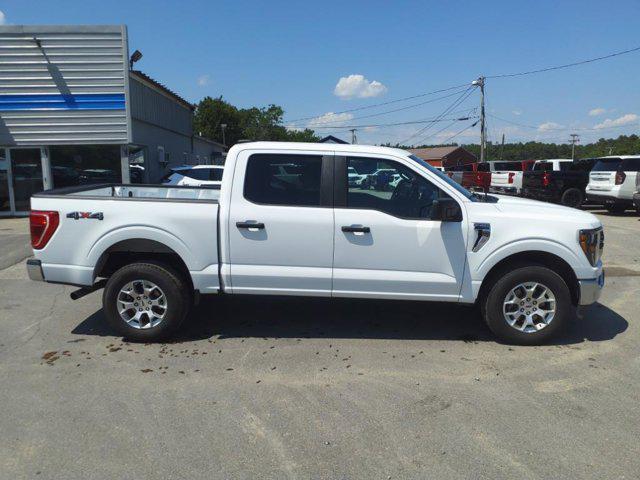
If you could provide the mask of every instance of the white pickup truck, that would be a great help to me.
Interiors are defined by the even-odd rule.
[[[193,187],[110,185],[74,187],[38,193],[31,198],[31,235],[35,258],[27,262],[30,279],[81,286],[71,297],[75,299],[102,287],[105,317],[114,330],[128,338],[150,342],[167,337],[179,327],[192,304],[203,294],[263,294],[435,301],[478,305],[491,330],[504,341],[534,345],[551,337],[573,317],[576,307],[597,301],[604,283],[601,257],[604,239],[601,222],[590,213],[524,199],[473,194],[420,159],[403,150],[372,146],[260,142],[235,145],[229,150],[221,187]],[[364,170],[393,169],[401,180],[379,191],[348,183],[348,170],[352,165]]]

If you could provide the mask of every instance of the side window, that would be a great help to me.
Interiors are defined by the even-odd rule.
[[[275,205],[294,206],[320,206],[320,193],[322,156],[318,155],[262,154],[254,154],[249,157],[245,174],[244,195],[246,199],[255,203]]]
[[[357,179],[348,178],[347,207],[352,208],[376,210],[401,218],[426,219],[432,218],[434,200],[448,196],[433,184],[407,167],[397,162],[372,158],[363,158],[347,157],[347,164],[348,170],[352,167],[358,170],[369,171],[373,173],[359,174]]]
[[[630,158],[628,159],[623,159],[622,161],[622,165],[620,169],[622,171],[640,171],[640,159],[638,158]]]

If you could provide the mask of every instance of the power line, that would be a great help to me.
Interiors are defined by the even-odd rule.
[[[353,117],[347,120],[357,120],[362,119],[371,118],[397,112],[406,110],[427,104],[436,102],[456,95],[462,92],[464,92],[467,90],[458,90],[458,91],[439,97],[415,104],[410,105],[391,110],[386,111],[368,115]],[[324,122],[323,125],[328,126],[341,123],[345,120],[333,120],[335,121]],[[333,115],[338,115],[346,112],[336,112],[338,113],[333,113]],[[317,127],[307,125],[307,127],[312,129]],[[286,124],[295,126],[295,124],[290,122]],[[318,117],[311,117],[316,119],[320,117]]]
[[[457,99],[439,115],[435,118],[438,120],[442,118],[454,108],[461,104],[465,100],[469,97],[475,88],[475,86],[470,86],[463,92],[461,96]],[[398,142],[400,144],[404,144],[408,141],[416,137],[422,136],[435,122],[434,120],[427,125],[402,141]]]
[[[509,78],[528,75],[569,68],[581,65],[595,62],[627,54],[640,51],[640,46],[629,49],[616,52],[606,55],[575,62],[532,70],[514,73],[509,73],[490,75],[484,77],[489,79]],[[468,86],[469,82],[457,85],[419,94],[379,103],[335,112],[336,115],[369,109],[406,101],[422,97],[445,92]],[[284,123],[293,124],[297,122],[315,119],[324,114],[319,114],[311,116],[288,120]]]
[[[492,75],[485,76],[487,78],[504,78],[528,75],[568,68],[575,66],[591,63],[638,51],[640,51],[640,46],[626,50],[617,52],[606,55],[589,59],[566,64],[522,72]]]
[[[456,118],[431,119],[401,122],[378,124],[367,124],[349,125],[337,126],[315,127],[316,130],[322,129],[325,130],[348,130],[354,128],[358,129],[362,128],[381,127],[386,127],[408,125],[423,124],[428,123],[450,121],[465,121],[474,118],[478,118],[477,115],[473,115]]]
[[[546,128],[542,131],[563,131],[567,130],[584,131],[596,131],[613,129],[637,126],[639,124],[635,122],[624,125],[620,125],[605,127],[596,128],[594,127],[575,127],[577,128],[569,127]],[[521,123],[513,121],[497,116],[493,114],[486,114],[498,120],[518,126],[535,130],[539,130],[541,127]]]
[[[461,134],[467,130],[474,127],[478,124],[479,120],[475,122],[474,123],[467,126],[463,129],[441,142],[441,144],[445,144],[449,142],[452,139]]]
[[[423,97],[439,93],[441,93],[468,86],[470,84],[466,83],[441,89],[397,99],[375,104],[334,112],[334,114],[350,113],[351,112],[364,110],[392,104]],[[293,123],[301,121],[310,120],[323,115],[321,114],[312,116],[295,119],[287,121],[287,123]]]

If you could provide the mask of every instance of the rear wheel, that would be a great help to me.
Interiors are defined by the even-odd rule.
[[[530,345],[540,344],[552,337],[570,321],[575,312],[569,289],[563,278],[548,268],[541,266],[522,266],[499,278],[491,288],[486,296],[484,306],[484,316],[489,327],[496,336],[507,343]]]
[[[574,208],[579,208],[582,204],[584,199],[583,194],[581,190],[577,188],[569,188],[563,192],[561,199],[561,203],[566,206]]]
[[[606,205],[606,208],[609,213],[618,214],[624,213],[626,209],[625,205],[623,204],[617,204],[613,203],[615,204],[610,204]]]
[[[103,308],[109,325],[123,337],[134,340],[151,342],[167,338],[179,328],[187,314],[190,303],[189,287],[183,278],[167,266],[153,263],[135,263],[123,267],[115,272],[108,280],[103,293]]]

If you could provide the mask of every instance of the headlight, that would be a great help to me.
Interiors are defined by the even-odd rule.
[[[602,227],[599,227],[594,229],[585,229],[579,231],[579,243],[589,262],[592,266],[596,266],[602,255],[604,244],[604,233]]]

